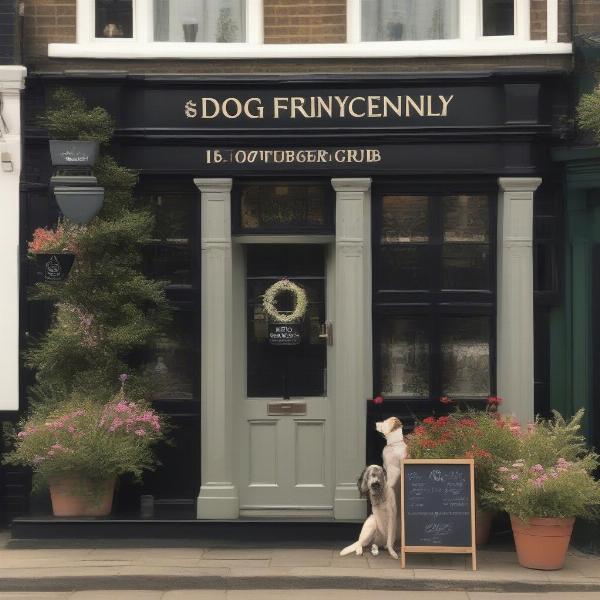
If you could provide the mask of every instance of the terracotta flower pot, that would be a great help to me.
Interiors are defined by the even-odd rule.
[[[481,510],[477,507],[476,514],[476,545],[479,546],[487,545],[489,541],[494,512],[490,511]]]
[[[101,482],[92,482],[87,479],[75,476],[56,477],[49,481],[49,486],[54,516],[74,517],[83,516],[105,516],[111,514],[115,483],[115,478]]]
[[[527,568],[545,570],[558,570],[564,566],[566,555],[569,545],[575,519],[571,518],[566,519],[554,518],[533,518],[525,522],[511,515],[511,521],[518,559],[520,565]]]

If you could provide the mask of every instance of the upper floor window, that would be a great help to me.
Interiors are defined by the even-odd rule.
[[[154,41],[195,42],[211,42],[228,43],[245,41],[245,0],[153,0],[154,26]]]
[[[512,36],[515,32],[515,11],[514,0],[483,0],[482,7],[482,28],[484,36]]]
[[[95,38],[133,38],[133,4],[132,0],[95,0]]]
[[[389,41],[451,39],[459,37],[459,0],[362,0],[361,11],[361,19],[362,41]]]

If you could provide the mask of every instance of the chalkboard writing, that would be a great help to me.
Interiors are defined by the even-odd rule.
[[[402,489],[402,538],[403,552],[457,552],[474,553],[474,511],[473,466],[472,460],[408,460],[403,462]]]

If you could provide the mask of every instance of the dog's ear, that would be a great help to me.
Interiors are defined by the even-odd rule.
[[[390,418],[391,422],[390,432],[394,431],[398,429],[402,429],[403,425],[401,420],[395,416]]]
[[[359,490],[361,497],[364,497],[368,495],[368,486],[366,476],[368,467],[365,467],[362,472],[357,481],[357,486]]]

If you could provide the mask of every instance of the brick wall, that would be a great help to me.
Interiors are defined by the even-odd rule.
[[[17,53],[17,9],[16,0],[0,0],[0,64],[15,64]]]
[[[543,40],[547,38],[547,0],[531,0],[530,9],[531,35],[531,40]]]
[[[574,15],[574,22],[573,26],[575,34],[583,34],[596,33],[600,32],[600,0],[575,0]]]
[[[327,43],[346,42],[346,0],[264,0],[264,37],[265,43]]]
[[[30,0],[25,3],[24,40],[24,53],[29,60],[41,57],[47,57],[47,43],[62,42],[76,42],[76,0]]]

